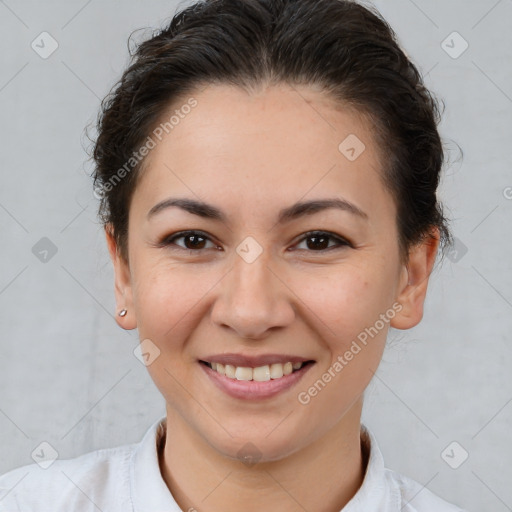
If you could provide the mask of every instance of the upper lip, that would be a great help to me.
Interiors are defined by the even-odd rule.
[[[291,363],[312,361],[310,359],[298,356],[282,354],[271,354],[251,355],[231,353],[226,353],[222,354],[212,355],[201,359],[201,361],[226,365],[226,364],[239,367],[254,367],[252,368],[279,363],[284,364],[290,361]]]

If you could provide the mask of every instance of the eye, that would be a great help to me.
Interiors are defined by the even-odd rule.
[[[159,245],[164,246],[176,245],[179,248],[195,252],[208,248],[210,247],[205,247],[208,240],[213,245],[209,248],[216,248],[217,247],[206,234],[200,231],[184,231],[165,238]],[[176,240],[184,239],[184,246],[176,243]]]
[[[308,252],[320,252],[333,249],[340,248],[345,246],[352,247],[352,245],[346,240],[338,236],[328,232],[322,231],[312,231],[305,234],[301,240],[301,244],[305,240]],[[329,246],[329,240],[337,242],[333,245]],[[308,239],[311,243],[307,243]]]
[[[196,252],[210,248],[219,248],[205,232],[190,230],[174,234],[163,239],[158,245],[161,247],[175,246],[175,248]],[[309,252],[322,252],[343,247],[352,247],[351,243],[341,237],[325,231],[311,231],[304,234],[299,243],[306,243],[306,249],[302,249],[296,245],[300,250],[306,250]],[[184,240],[184,246],[175,242],[182,239]],[[329,241],[335,241],[334,245],[330,245]],[[207,242],[211,242],[211,246],[207,247]]]

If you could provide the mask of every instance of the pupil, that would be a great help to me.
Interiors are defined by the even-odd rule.
[[[193,240],[192,244],[187,244],[187,247],[190,248],[202,248],[204,247],[199,247],[201,244],[200,240],[198,243],[199,238],[200,239],[203,239],[203,244],[204,242],[204,238],[198,235],[188,235],[186,238],[186,240]],[[188,245],[192,245],[192,247],[188,247]]]
[[[313,248],[319,249],[323,249],[327,248],[328,244],[328,238],[330,237],[322,236],[310,236],[308,240],[319,241],[320,240],[324,242],[325,243],[318,244],[318,242],[317,242],[315,246],[315,241],[313,244],[309,244],[309,241],[308,244],[308,248],[312,249]]]

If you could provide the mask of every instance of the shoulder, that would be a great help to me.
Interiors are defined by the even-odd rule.
[[[35,463],[16,468],[0,476],[0,512],[62,512],[72,510],[79,510],[85,512],[102,509],[101,503],[116,503],[116,509],[108,508],[111,512],[131,509],[129,491],[129,467],[135,444],[93,451],[71,459],[57,459],[46,470]]]
[[[401,512],[467,512],[462,509],[446,501],[438,496],[415,480],[390,469],[385,468],[385,476],[391,485],[396,486],[400,492],[402,502],[401,507]]]

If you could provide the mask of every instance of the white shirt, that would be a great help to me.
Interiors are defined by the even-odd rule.
[[[93,451],[72,459],[56,460],[46,470],[35,463],[20,467],[0,476],[0,512],[181,512],[161,475],[158,457],[158,445],[165,437],[165,417],[155,422],[146,433],[140,443]],[[372,433],[362,424],[361,437],[364,449],[370,454],[363,482],[357,493],[341,512],[466,512],[446,502],[412,479],[385,468],[382,455]]]

